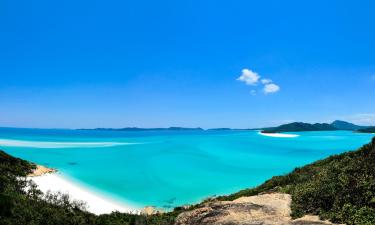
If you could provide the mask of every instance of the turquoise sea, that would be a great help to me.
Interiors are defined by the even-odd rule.
[[[262,136],[256,131],[126,131],[64,130],[0,128],[0,148],[10,154],[40,164],[58,169],[61,174],[94,190],[140,207],[147,206],[154,206],[169,209],[179,205],[196,203],[207,197],[232,193],[242,189],[258,185],[275,175],[284,174],[298,167],[326,157],[330,155],[356,149],[371,140],[373,134],[364,134],[347,131],[303,132],[295,133],[301,136],[294,138],[279,138]]]

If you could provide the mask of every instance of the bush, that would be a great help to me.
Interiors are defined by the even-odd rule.
[[[248,196],[258,194],[264,192],[276,191],[288,193],[292,195],[292,217],[300,217],[306,214],[312,214],[319,215],[323,218],[332,220],[334,222],[350,224],[375,224],[375,137],[372,142],[353,152],[349,152],[327,158],[295,170],[287,175],[274,177],[254,189],[247,189],[231,195],[219,197],[220,200],[231,200],[243,196]]]

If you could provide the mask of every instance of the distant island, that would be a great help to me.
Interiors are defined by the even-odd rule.
[[[227,127],[219,128],[214,128],[204,129],[200,127],[195,128],[179,127],[158,128],[148,128],[130,127],[127,127],[123,128],[103,128],[83,129],[76,129],[79,130],[87,130],[106,131],[230,131],[237,130],[239,131],[244,130],[242,131],[251,130],[259,130],[259,128],[225,128]]]
[[[300,122],[292,122],[294,123],[285,124],[277,127],[271,128],[266,128],[261,132],[266,133],[272,133],[291,132],[312,131],[329,131],[338,130],[338,129],[330,124],[326,123],[318,123],[312,124]]]
[[[369,126],[364,126],[358,125],[348,122],[340,120],[336,120],[330,124],[332,125],[332,126],[340,130],[351,130],[355,131],[356,130],[367,128]]]
[[[375,126],[373,127],[369,127],[357,130],[358,132],[367,133],[375,133]]]
[[[313,123],[315,124],[300,122],[295,122],[282,125],[278,126],[279,127],[266,128],[262,129],[263,134],[264,133],[274,133],[291,132],[312,131],[324,131],[343,130],[360,131],[365,132],[369,128],[367,127],[358,125],[344,121],[338,120],[336,120],[331,123]]]
[[[217,131],[225,131],[234,130],[231,128],[210,128],[212,129],[208,129],[206,130]]]
[[[134,132],[141,131],[240,131],[259,130],[263,133],[273,133],[292,132],[315,131],[327,131],[342,130],[355,131],[367,133],[374,133],[374,127],[364,126],[358,125],[348,122],[340,120],[336,120],[331,123],[315,123],[295,122],[281,125],[276,127],[256,128],[230,128],[226,127],[220,128],[214,128],[204,129],[200,127],[193,128],[185,127],[178,127],[156,128],[142,128],[136,127],[114,128],[104,128],[82,129],[76,129],[79,130],[83,130],[106,131],[130,131]]]
[[[239,128],[209,128],[211,129],[206,129],[206,131],[243,131],[254,130],[258,130],[258,128],[241,128],[243,129]]]
[[[145,128],[131,127],[128,127],[124,128],[103,128],[85,129],[77,129],[80,130],[88,130],[107,131],[202,131],[205,129],[199,128],[201,127],[193,128],[177,127],[159,128]]]

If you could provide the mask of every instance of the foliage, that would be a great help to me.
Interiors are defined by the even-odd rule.
[[[375,137],[371,143],[364,146],[358,150],[337,155],[316,162],[301,168],[297,168],[292,172],[283,176],[277,176],[272,178],[256,188],[243,190],[232,195],[219,197],[220,200],[232,200],[242,196],[250,196],[265,192],[271,192],[276,191],[288,193],[292,195],[292,217],[300,217],[306,214],[315,214],[335,222],[350,224],[375,224]]]
[[[367,128],[359,129],[358,132],[369,133],[375,133],[375,127],[369,127]]]
[[[111,214],[98,216],[85,211],[85,204],[81,202],[73,201],[67,195],[59,193],[48,193],[44,194],[38,190],[34,184],[26,179],[26,175],[30,173],[36,166],[24,160],[11,156],[0,150],[0,225],[94,225],[166,225],[173,224],[177,212],[168,213],[149,216],[143,215],[135,215],[115,212]]]

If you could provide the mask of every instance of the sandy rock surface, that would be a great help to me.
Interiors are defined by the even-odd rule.
[[[49,168],[39,165],[37,165],[36,169],[30,174],[28,174],[28,177],[33,177],[40,176],[45,174],[57,172],[55,171],[57,170]]]
[[[307,216],[294,220],[290,216],[291,211],[290,207],[291,201],[291,196],[287,194],[274,193],[272,194],[266,194],[248,197],[242,197],[233,201],[219,201],[207,203],[207,204],[200,208],[180,214],[177,218],[175,225],[333,225],[331,222],[321,220],[316,216]]]

